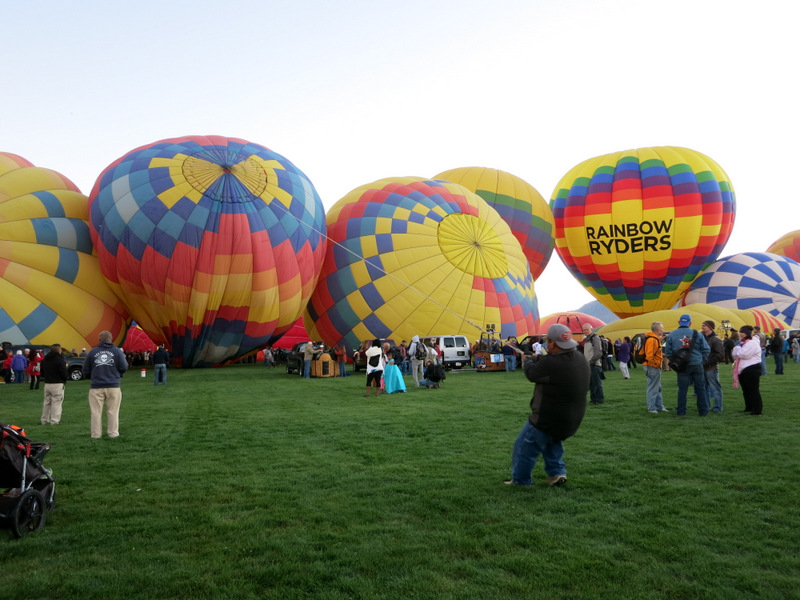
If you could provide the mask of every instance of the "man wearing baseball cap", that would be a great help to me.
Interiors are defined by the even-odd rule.
[[[589,366],[583,355],[576,351],[577,344],[568,328],[561,324],[554,324],[547,330],[547,353],[534,363],[530,354],[526,355],[523,369],[527,379],[536,384],[530,405],[531,414],[517,437],[512,454],[512,479],[504,483],[511,485],[531,485],[533,469],[540,453],[544,460],[544,469],[550,486],[562,485],[567,481],[565,464],[562,459],[564,453],[562,442],[576,432],[585,414],[590,375]]]

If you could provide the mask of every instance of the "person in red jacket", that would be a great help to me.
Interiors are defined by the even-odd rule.
[[[26,367],[26,372],[29,377],[30,383],[30,390],[39,389],[41,370],[41,366],[40,364],[44,356],[41,350],[37,349],[29,355],[27,369]]]

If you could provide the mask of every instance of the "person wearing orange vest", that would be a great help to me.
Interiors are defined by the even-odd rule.
[[[650,331],[646,333],[644,343],[645,357],[644,368],[647,381],[646,395],[648,412],[654,414],[670,411],[663,404],[663,397],[661,379],[661,374],[663,361],[662,346],[663,322],[652,322]]]

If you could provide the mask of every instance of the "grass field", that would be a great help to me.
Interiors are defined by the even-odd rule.
[[[0,529],[0,599],[256,599],[319,599],[696,598],[797,598],[800,594],[798,443],[800,436],[800,365],[789,363],[784,376],[763,377],[764,416],[745,416],[741,392],[730,388],[730,366],[722,366],[726,411],[700,419],[691,408],[686,418],[675,419],[675,374],[664,373],[666,414],[650,415],[645,409],[643,369],[635,369],[627,382],[616,372],[607,373],[605,406],[590,406],[580,431],[565,443],[569,483],[563,488],[547,488],[540,462],[530,488],[507,487],[512,444],[527,415],[532,386],[521,373],[451,373],[440,390],[410,388],[407,394],[364,399],[364,376],[307,380],[259,365],[169,372],[169,386],[155,388],[135,370],[123,379],[120,439],[90,439],[86,382],[68,383],[62,424],[39,426],[42,394],[21,385],[0,385],[0,421],[23,425],[32,439],[53,445],[46,461],[58,481],[58,504],[43,529],[16,541],[9,530]]]

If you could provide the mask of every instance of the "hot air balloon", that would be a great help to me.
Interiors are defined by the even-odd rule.
[[[792,327],[800,327],[800,263],[788,258],[768,253],[757,253],[747,252],[722,258],[712,264],[697,278],[686,293],[683,302],[688,304],[701,302],[736,309],[758,309],[768,313],[784,321]]]
[[[319,282],[309,302],[304,320],[312,339],[321,339],[331,346],[342,342],[352,349],[368,338],[411,339],[413,335],[461,334],[475,340],[486,325],[491,325],[504,336],[524,336],[532,330],[538,319],[538,307],[530,271],[518,241],[500,215],[484,201],[464,187],[448,182],[409,177],[381,180],[355,189],[330,208],[327,217],[329,245]]]
[[[718,164],[703,154],[689,149],[672,147],[653,147],[614,153],[587,160],[570,170],[557,185],[551,200],[556,226],[556,248],[566,266],[587,290],[610,310],[622,318],[674,306],[697,275],[718,256],[729,237],[735,217],[735,199],[733,189],[726,174]]]
[[[636,334],[647,332],[653,322],[662,322],[666,331],[670,331],[677,328],[680,316],[684,314],[690,314],[692,318],[692,327],[698,330],[703,321],[708,320],[715,321],[716,331],[721,338],[727,335],[726,326],[730,329],[738,329],[744,325],[760,325],[764,331],[771,331],[776,327],[783,329],[787,328],[786,324],[772,317],[765,318],[763,312],[756,310],[743,310],[731,309],[709,304],[692,304],[680,308],[656,311],[612,322],[599,329],[599,333],[612,340],[626,336],[633,338]]]
[[[445,180],[462,185],[482,198],[499,213],[521,245],[534,280],[538,279],[549,261],[555,244],[555,225],[551,209],[546,201],[536,189],[524,180],[512,174],[491,168],[465,167],[445,171],[435,176],[434,180]]]
[[[775,254],[789,258],[800,263],[800,230],[795,230],[782,236],[771,245],[765,252]]]
[[[48,345],[58,343],[68,349],[96,346],[100,331],[109,330],[117,343],[124,336],[128,319],[128,312],[103,279],[97,258],[93,253],[88,221],[88,200],[69,179],[52,170],[38,167],[21,157],[8,153],[0,153],[0,339],[16,344]]]
[[[157,349],[156,345],[138,325],[134,321],[129,327],[124,340],[121,346],[125,352],[131,352],[131,353],[148,351],[153,352]]]
[[[300,315],[316,283],[324,253],[325,222],[321,200],[308,178],[287,159],[260,145],[238,139],[210,136],[167,139],[131,151],[106,168],[97,180],[91,194],[91,227],[103,274],[147,335],[171,350],[174,363],[185,367],[214,365],[247,354],[289,329]]]
[[[583,339],[583,333],[582,328],[584,324],[588,323],[595,329],[602,327],[607,323],[598,318],[581,312],[563,312],[552,314],[541,318],[536,334],[541,335],[546,335],[549,327],[555,324],[561,324],[567,326],[573,334],[573,338],[579,340]]]

